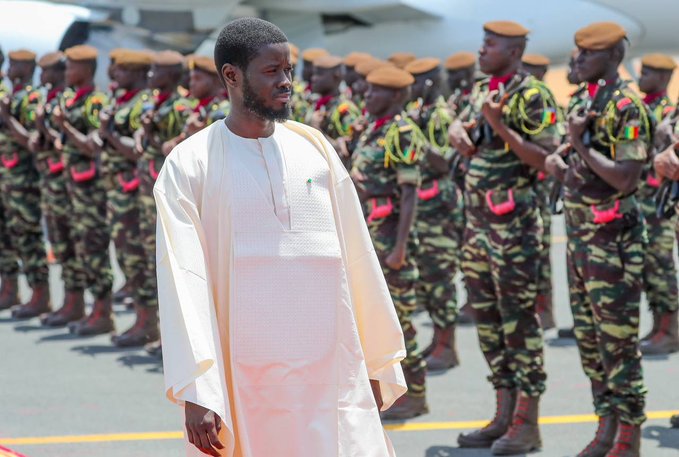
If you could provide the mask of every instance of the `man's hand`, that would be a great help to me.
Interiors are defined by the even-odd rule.
[[[679,143],[676,143],[655,156],[653,164],[655,171],[661,177],[675,181],[679,180],[679,158],[676,153],[676,148],[679,148]]]
[[[28,149],[31,153],[35,154],[41,150],[41,137],[40,132],[35,131],[30,134],[28,141]]]
[[[185,423],[188,440],[202,452],[208,455],[216,457],[220,456],[218,449],[225,449],[224,445],[219,439],[218,435],[222,427],[221,419],[216,413],[206,408],[190,402],[185,402]]]
[[[383,400],[379,383],[379,381],[375,380],[370,380],[370,384],[372,391],[377,407],[378,411],[381,411],[383,404]]]
[[[568,127],[569,135],[571,139],[577,141],[581,139],[590,121],[594,117],[594,113],[582,113],[574,112],[569,115],[568,120]]]
[[[102,110],[99,115],[100,121],[99,136],[103,139],[107,139],[110,135],[109,128],[109,124],[112,119],[111,113],[107,110]]]
[[[317,110],[312,114],[310,122],[310,126],[316,129],[321,130],[321,128],[325,115],[324,111],[321,110]]]
[[[496,90],[489,93],[483,103],[481,112],[483,116],[490,125],[492,127],[499,125],[502,121],[503,108],[507,101],[507,97],[505,96],[499,98],[499,91]]]
[[[473,123],[464,124],[460,121],[455,121],[450,126],[448,130],[449,139],[454,148],[465,157],[472,157],[476,152],[476,148],[472,142],[466,130],[473,128]]]
[[[62,129],[66,121],[66,117],[64,112],[60,106],[56,106],[53,111],[52,114],[52,119],[55,123],[58,128]]]
[[[1,117],[5,118],[10,116],[11,106],[11,101],[9,97],[5,97],[1,99],[0,100],[0,117]]]
[[[406,249],[398,246],[386,257],[385,262],[388,267],[393,270],[399,270],[405,266],[406,262]]]
[[[565,179],[568,168],[568,166],[563,159],[562,156],[556,153],[554,153],[547,156],[545,160],[545,169],[548,174],[554,177],[560,182],[563,183]]]
[[[191,136],[203,129],[207,124],[207,122],[201,119],[200,115],[198,113],[194,113],[189,116],[186,122],[185,127],[188,136]]]

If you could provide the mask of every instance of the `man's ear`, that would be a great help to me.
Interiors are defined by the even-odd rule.
[[[241,83],[243,75],[241,69],[229,63],[226,63],[222,66],[221,71],[220,78],[227,88],[230,87],[239,87]]]

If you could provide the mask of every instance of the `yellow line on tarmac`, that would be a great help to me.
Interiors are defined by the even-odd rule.
[[[16,438],[0,438],[0,445],[34,445],[57,444],[73,444],[107,442],[137,441],[174,440],[183,439],[182,431],[170,432],[125,433],[115,434],[77,435],[63,436],[34,437]],[[460,421],[456,422],[432,422],[397,424],[389,424],[384,427],[388,430],[398,432],[427,431],[439,430],[470,429],[484,426],[488,421]],[[540,423],[546,425],[555,425],[585,423],[593,423],[597,421],[597,417],[593,415],[568,415],[566,416],[549,416],[540,418]],[[675,414],[679,414],[679,411],[656,411],[646,413],[649,420],[667,419]]]
[[[563,235],[556,235],[552,236],[552,243],[557,244],[563,244],[567,242],[567,236]]]

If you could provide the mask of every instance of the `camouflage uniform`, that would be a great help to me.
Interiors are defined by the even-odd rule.
[[[461,236],[464,225],[464,208],[462,194],[458,186],[454,182],[450,172],[442,174],[431,166],[425,156],[421,161],[422,186],[418,191],[418,208],[416,227],[420,244],[416,259],[421,279],[417,287],[417,302],[426,308],[435,325],[439,328],[450,328],[454,326],[458,317],[457,296],[454,278],[459,266],[459,250],[462,244]],[[423,106],[420,112],[418,123],[428,137],[429,144],[436,151],[427,153],[439,153],[451,163],[454,152],[448,142],[448,127],[452,121],[452,117],[442,96],[435,104]]]
[[[6,129],[0,132],[1,157],[2,167],[0,173],[1,195],[9,242],[14,246],[22,264],[22,271],[26,276],[30,287],[48,283],[48,271],[41,222],[39,177],[30,152],[17,143]],[[25,108],[30,102],[30,98],[33,91],[31,87],[16,87],[12,93],[10,109],[11,115],[23,124],[27,123],[28,112]]]
[[[156,263],[155,247],[156,243],[156,222],[157,216],[155,202],[153,195],[153,187],[159,172],[164,164],[165,157],[161,150],[149,145],[144,148],[144,152],[138,161],[138,174],[140,179],[139,198],[140,213],[139,226],[144,254],[145,281],[142,287],[141,295],[147,297],[145,305],[151,307],[158,307],[157,296]],[[189,100],[182,98],[176,90],[166,98],[156,97],[152,122],[155,137],[154,142],[161,144],[174,138],[180,134],[183,128],[186,117],[190,109]]]
[[[646,390],[642,379],[641,356],[638,345],[639,309],[644,260],[645,230],[641,214],[634,195],[624,195],[606,183],[590,169],[577,153],[572,153],[570,161],[564,200],[568,243],[567,254],[570,300],[574,321],[574,328],[583,368],[591,383],[596,414],[603,417],[614,413],[622,423],[639,424],[645,420],[644,407]],[[592,129],[592,147],[607,158],[619,161],[646,161],[650,140],[650,123],[645,107],[624,82],[618,81],[606,87],[609,98],[601,115],[594,122]],[[590,96],[584,92],[585,101]]]
[[[385,259],[392,251],[396,242],[400,208],[400,185],[418,186],[421,178],[417,155],[412,145],[413,126],[400,117],[393,119],[382,119],[371,123],[361,137],[353,154],[352,175],[363,174],[367,180],[355,182],[366,216],[369,230],[387,282],[405,338],[407,357],[402,361],[410,396],[425,396],[425,382],[426,366],[423,356],[417,351],[416,330],[412,322],[412,314],[416,308],[416,284],[420,275],[414,257],[419,244],[415,230],[409,235],[406,259],[406,264],[398,271],[391,270],[385,263]],[[401,148],[405,155],[398,152],[388,153],[386,149],[393,135],[399,136]]]
[[[107,298],[111,293],[113,277],[110,264],[109,251],[110,233],[106,218],[106,192],[97,162],[86,154],[82,153],[64,137],[63,159],[66,170],[70,176],[67,185],[70,201],[72,205],[72,214],[76,258],[86,277],[85,283],[95,299]],[[64,110],[67,121],[77,130],[85,134],[99,127],[99,113],[106,102],[105,96],[91,88],[84,88],[76,92],[68,90],[61,96],[60,106]]]
[[[60,152],[50,149],[45,149],[38,152],[34,159],[36,167],[40,175],[41,195],[41,204],[47,228],[47,235],[56,260],[61,266],[61,276],[64,282],[65,290],[70,291],[83,290],[86,286],[86,277],[81,264],[76,257],[75,250],[76,241],[74,224],[76,220],[73,216],[73,209],[67,188],[68,178]],[[35,117],[34,111],[41,102],[44,106],[46,121],[49,125],[50,115],[59,102],[61,90],[56,89],[48,92],[36,91],[32,94],[31,104],[27,108],[29,112],[29,122],[23,126],[29,130],[38,128],[33,121]]]
[[[157,303],[155,296],[144,295],[143,285],[146,281],[146,261],[139,226],[139,194],[140,178],[137,171],[137,164],[116,151],[110,146],[105,146],[101,154],[102,170],[106,189],[107,209],[107,221],[115,247],[118,263],[126,278],[126,282],[137,298],[136,303],[141,306]],[[112,115],[112,129],[120,136],[133,137],[135,130],[141,126],[141,116],[151,103],[149,91],[126,91],[116,99]]]
[[[14,245],[11,241],[6,212],[3,201],[0,197],[0,275],[4,278],[11,278],[16,276],[19,271],[18,258],[18,254]],[[9,94],[9,89],[0,80],[0,98],[3,98]],[[0,190],[3,187],[2,182],[3,181],[4,167],[0,167]],[[0,128],[1,130],[2,126],[0,122]],[[2,134],[0,130],[0,136]]]
[[[649,160],[644,173],[643,180],[637,194],[638,201],[645,221],[648,238],[648,245],[646,249],[643,276],[644,289],[650,309],[655,313],[665,314],[676,311],[679,307],[679,300],[676,277],[677,273],[673,255],[673,250],[676,239],[675,235],[676,215],[670,218],[658,217],[656,213],[655,195],[659,186],[659,182],[655,175],[652,165],[652,160]],[[651,102],[648,107],[658,125],[674,109],[671,100],[666,95]]]
[[[292,112],[292,119],[298,122],[304,123],[311,108],[311,105],[308,99],[309,97],[308,86],[305,82],[293,81],[292,88],[291,102]]]
[[[315,112],[321,111],[323,114],[323,119],[319,128],[332,142],[341,138],[351,142],[354,135],[353,125],[361,116],[361,111],[351,100],[344,95],[336,96],[317,97],[312,100],[313,110],[308,110],[306,124],[310,123]],[[351,156],[347,157],[341,156],[342,161],[347,169],[350,169],[351,161]]]
[[[474,310],[480,345],[491,371],[490,380],[495,389],[519,389],[528,397],[538,397],[544,392],[546,375],[543,366],[543,348],[542,333],[536,311],[538,272],[543,228],[534,187],[537,171],[524,164],[500,137],[486,130],[485,138],[470,161],[465,181],[465,210],[467,222],[464,241],[462,266],[466,278],[471,304]],[[544,84],[523,73],[518,73],[507,82],[506,89],[509,97],[503,123],[551,152],[557,147],[559,139],[556,121],[556,105],[551,94]],[[490,90],[488,78],[475,86],[470,107],[461,117],[466,120],[478,118],[482,105]]]

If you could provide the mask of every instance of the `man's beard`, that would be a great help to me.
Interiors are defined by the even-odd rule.
[[[265,102],[262,99],[252,88],[247,80],[245,78],[243,88],[244,107],[257,116],[270,121],[281,122],[288,120],[291,115],[291,109],[289,103],[279,110],[275,110],[266,106]]]

